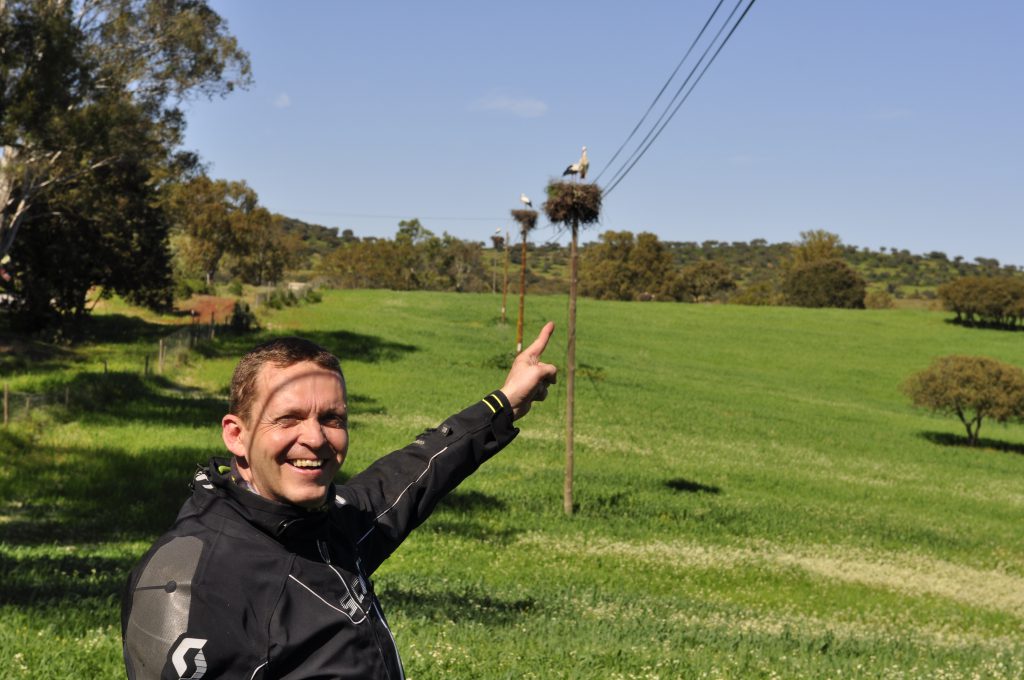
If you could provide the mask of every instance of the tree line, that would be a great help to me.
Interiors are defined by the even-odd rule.
[[[250,61],[217,14],[200,0],[0,0],[0,264],[5,303],[15,326],[30,330],[53,326],[67,334],[89,310],[88,291],[95,286],[155,309],[169,307],[173,285],[169,236],[173,226],[171,188],[201,171],[198,156],[181,148],[184,128],[183,102],[191,98],[221,96],[250,83]]]

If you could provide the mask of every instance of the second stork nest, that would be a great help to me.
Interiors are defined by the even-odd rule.
[[[548,218],[551,222],[567,225],[577,224],[582,225],[592,224],[599,220],[602,201],[602,190],[596,184],[559,181],[551,181],[547,188],[547,199],[543,207]]]
[[[535,227],[538,215],[537,211],[525,209],[514,209],[510,211],[512,216],[519,224],[524,232],[529,232]]]

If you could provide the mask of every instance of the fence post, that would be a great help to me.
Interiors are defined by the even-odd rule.
[[[26,420],[30,417],[32,402],[32,395],[28,394],[25,398],[25,410]]]
[[[209,336],[212,341],[215,337],[215,313],[211,310],[210,329],[210,334]]]
[[[103,361],[104,370],[104,374],[108,374],[108,364],[107,359],[104,358]]]
[[[149,357],[147,353],[145,356],[144,354],[144,372],[142,376],[147,377],[149,373]]]
[[[65,385],[64,396],[64,405],[66,409],[69,408],[70,394],[70,387]]]
[[[158,362],[158,373],[162,375],[164,371],[165,349],[165,342],[163,338],[159,339]]]
[[[3,424],[6,428],[9,422],[9,384],[5,381],[3,391]]]

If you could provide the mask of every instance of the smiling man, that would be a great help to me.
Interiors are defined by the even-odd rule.
[[[231,458],[214,458],[194,476],[192,497],[184,504],[172,528],[156,542],[131,574],[123,603],[122,628],[126,669],[131,680],[223,678],[403,678],[398,652],[369,576],[431,512],[439,500],[517,435],[513,420],[525,414],[555,380],[556,368],[539,360],[554,328],[549,322],[533,344],[517,356],[502,388],[419,436],[412,444],[381,458],[340,486],[333,483],[349,447],[346,383],[338,359],[318,345],[299,338],[281,338],[252,349],[240,361],[232,377],[229,412],[222,420],[222,436]]]

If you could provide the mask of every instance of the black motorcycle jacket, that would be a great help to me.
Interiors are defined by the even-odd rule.
[[[170,530],[156,541],[130,575],[122,606],[123,652],[129,680],[236,678],[248,680],[316,678],[377,678],[398,680],[404,677],[398,652],[369,577],[417,525],[426,519],[440,499],[516,436],[509,402],[501,392],[496,392],[418,437],[412,444],[381,458],[343,484],[330,487],[326,505],[313,511],[263,498],[233,481],[227,459],[214,459],[194,476],[192,496],[183,506]]]

